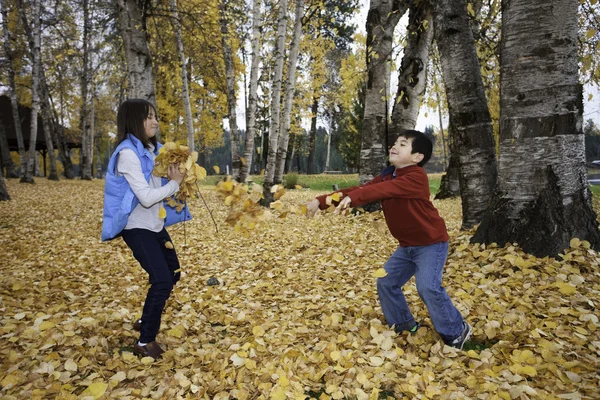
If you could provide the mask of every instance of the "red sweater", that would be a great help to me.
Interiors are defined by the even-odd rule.
[[[381,201],[387,225],[391,233],[403,247],[428,245],[449,240],[444,221],[430,200],[430,194],[428,178],[423,168],[416,165],[396,169],[392,166],[383,170],[381,174],[363,185],[344,189],[340,191],[351,198],[351,207],[357,207],[375,201]],[[320,209],[327,209],[326,200],[327,195],[317,197],[320,203]],[[392,177],[395,169],[396,177]]]

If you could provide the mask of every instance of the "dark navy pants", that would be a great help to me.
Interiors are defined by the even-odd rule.
[[[180,266],[175,249],[167,249],[164,244],[171,241],[170,237],[165,228],[158,233],[143,229],[124,230],[122,235],[124,240],[141,266],[149,275],[150,287],[147,294],[142,313],[142,322],[139,342],[146,343],[154,341],[159,330],[161,321],[161,316],[168,298],[174,286],[180,277],[180,273],[176,272]]]

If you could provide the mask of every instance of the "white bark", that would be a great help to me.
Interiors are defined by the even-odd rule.
[[[41,0],[34,0],[32,13],[33,25],[33,32],[34,46],[32,50],[32,104],[31,113],[30,140],[27,164],[25,175],[21,178],[21,182],[28,183],[34,183],[33,174],[34,176],[38,124],[39,102],[39,76],[40,68],[41,26],[40,13],[41,15]]]
[[[123,40],[127,65],[128,83],[128,94],[129,98],[139,98],[147,100],[156,107],[156,100],[154,80],[152,68],[152,60],[148,45],[145,18],[136,0],[117,0],[119,15],[119,28]]]
[[[278,139],[280,124],[280,114],[281,92],[285,46],[285,41],[288,5],[287,0],[281,0],[279,4],[278,21],[277,38],[274,51],[275,57],[275,65],[272,89],[271,106],[271,118],[269,126],[269,146],[263,186],[264,190],[264,196],[267,202],[272,198],[270,190],[274,182],[275,165],[278,146]]]
[[[589,241],[594,249],[600,249],[600,234],[587,183],[582,126],[582,88],[578,81],[577,44],[578,25],[577,20],[578,2],[573,0],[558,0],[551,2],[540,0],[513,0],[504,2],[502,19],[503,31],[500,51],[501,67],[501,87],[500,148],[498,190],[492,206],[482,222],[473,239],[478,242],[517,243],[526,251],[537,256],[555,256],[569,246],[569,242],[573,237]]]
[[[80,82],[81,92],[81,97],[80,124],[82,139],[82,144],[80,162],[80,173],[81,179],[92,180],[91,171],[91,159],[89,151],[89,144],[92,134],[89,124],[89,116],[88,105],[89,98],[88,94],[91,83],[90,58],[89,48],[90,36],[90,27],[89,0],[83,0],[83,26],[82,49],[82,73]]]
[[[12,39],[8,27],[8,11],[6,5],[6,0],[0,0],[0,6],[2,17],[2,24],[3,30],[5,55],[7,59],[7,68],[9,83],[8,92],[11,102],[11,108],[14,124],[20,160],[20,167],[19,176],[23,177],[26,171],[27,161],[27,157],[25,149],[21,124],[18,108],[18,104],[16,92],[15,74],[12,63],[13,57],[11,46]]]
[[[181,30],[181,25],[178,11],[177,0],[171,0],[172,24],[174,29],[178,52],[180,60],[181,66],[182,92],[182,97],[185,113],[185,121],[187,137],[187,145],[191,151],[195,151],[195,143],[194,130],[189,92],[187,70],[187,62],[184,49]]]
[[[302,17],[304,10],[304,0],[296,0],[295,21],[288,65],[288,73],[285,90],[281,129],[276,159],[276,168],[274,176],[274,183],[282,183],[288,147],[291,119],[292,104],[294,96],[295,82],[295,77],[299,47],[302,34]]]
[[[245,182],[249,175],[252,165],[252,161],[254,150],[254,142],[256,134],[256,115],[257,101],[258,73],[260,58],[259,54],[260,36],[260,26],[262,18],[260,8],[260,0],[253,0],[252,25],[252,36],[251,40],[252,52],[252,57],[250,75],[250,85],[248,107],[246,111],[247,116],[246,140],[245,145],[244,158],[246,162],[241,166],[240,173],[240,181]]]

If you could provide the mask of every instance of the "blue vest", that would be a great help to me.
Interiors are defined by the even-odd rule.
[[[117,157],[120,151],[125,148],[133,150],[140,159],[143,172],[146,180],[149,181],[154,167],[154,162],[151,154],[135,136],[128,134],[127,139],[120,143],[113,153],[109,162],[106,177],[104,193],[104,200],[102,234],[101,237],[103,241],[110,240],[120,235],[127,224],[128,217],[139,202],[124,176],[116,176],[115,171]],[[162,201],[167,213],[165,221],[165,226],[188,220],[192,218],[187,205],[178,213],[175,208],[168,206],[167,201]],[[156,155],[162,145],[159,143],[155,151]],[[163,185],[168,182],[168,178],[162,178]]]

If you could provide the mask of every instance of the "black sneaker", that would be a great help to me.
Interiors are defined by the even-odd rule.
[[[396,333],[400,334],[403,332],[408,332],[412,335],[415,335],[417,332],[419,328],[423,326],[421,323],[417,322],[416,323],[412,328],[408,329],[403,329],[401,330],[395,329]]]
[[[452,341],[446,344],[449,346],[462,350],[464,345],[466,341],[468,341],[471,336],[473,331],[471,326],[465,321],[463,321],[463,329],[460,335]]]

